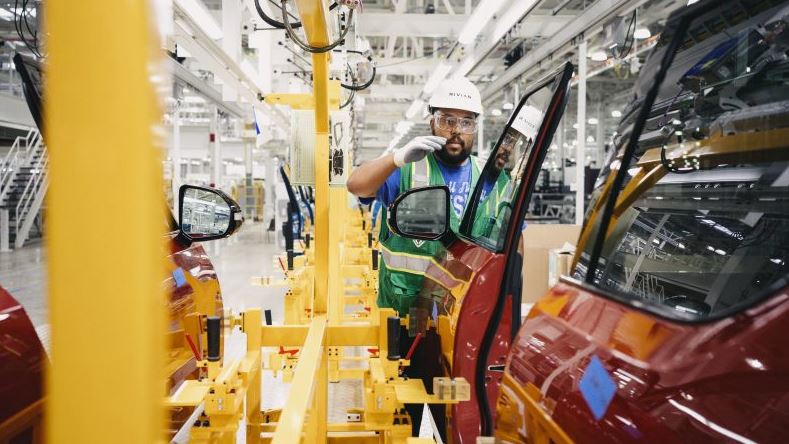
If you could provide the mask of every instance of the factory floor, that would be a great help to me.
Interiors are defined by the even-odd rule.
[[[238,313],[249,307],[259,307],[272,310],[273,324],[280,324],[284,317],[284,288],[268,288],[250,285],[250,278],[256,276],[273,276],[279,278],[283,276],[279,267],[275,267],[272,258],[283,249],[275,245],[276,240],[273,233],[266,234],[263,224],[246,223],[241,230],[229,238],[205,243],[204,247],[212,261],[219,277],[225,308]],[[42,242],[35,242],[10,253],[0,253],[0,284],[13,295],[25,308],[47,349],[49,345],[49,330],[46,293],[46,248]],[[345,410],[352,408],[361,408],[363,403],[361,381],[343,381],[329,385],[329,422],[345,422]],[[287,398],[289,385],[269,372],[264,372],[262,388],[262,409],[282,408]],[[244,335],[237,330],[225,340],[225,357],[230,359],[243,355],[245,348]],[[432,437],[428,415],[424,415],[420,436]],[[245,442],[245,427],[239,427],[238,442]],[[361,351],[349,347],[345,354],[353,355]]]

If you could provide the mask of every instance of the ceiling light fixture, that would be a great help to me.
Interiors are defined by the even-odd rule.
[[[611,117],[616,118],[621,118],[622,116],[622,112],[618,110],[612,110],[611,113]]]
[[[423,100],[417,98],[411,105],[406,112],[406,118],[410,119],[412,118],[422,111],[425,104]]]
[[[587,120],[587,122],[588,124],[593,125],[597,125],[599,122],[597,118],[592,117]]]
[[[443,81],[446,76],[452,68],[450,64],[443,60],[436,68],[426,82],[423,90],[426,95],[430,95],[439,85],[441,81]]]
[[[3,8],[0,8],[0,19],[2,19],[8,21],[12,21],[14,17],[14,14],[10,11]]]
[[[509,102],[505,102],[502,106],[501,108],[504,110],[512,110],[514,107],[513,103]]]
[[[496,108],[491,110],[491,115],[495,117],[501,116],[502,115],[502,111],[501,110]]]
[[[500,8],[505,0],[482,0],[469,17],[459,35],[458,42],[465,45],[472,43],[477,37],[493,16]]]

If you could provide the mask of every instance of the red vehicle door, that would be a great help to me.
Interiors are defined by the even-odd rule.
[[[460,229],[427,270],[422,295],[438,302],[438,331],[441,337],[442,351],[453,377],[465,377],[471,386],[471,400],[454,406],[451,412],[450,432],[455,443],[473,443],[480,434],[492,434],[492,417],[506,353],[520,322],[520,280],[522,263],[517,250],[531,190],[534,186],[541,164],[566,105],[573,66],[568,64],[536,83],[526,92],[510,118],[484,168],[464,214]]]
[[[536,442],[547,438],[554,442],[785,442],[789,427],[789,344],[782,338],[789,326],[789,99],[787,52],[789,48],[789,1],[767,3],[709,0],[684,8],[671,17],[636,86],[634,101],[620,125],[613,158],[593,197],[579,241],[574,279],[565,279],[537,303],[512,345],[499,398],[496,436],[503,442]],[[741,15],[728,16],[735,4],[743,7]]]

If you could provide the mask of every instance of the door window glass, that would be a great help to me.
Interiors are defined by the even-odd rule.
[[[610,182],[619,168],[627,168],[627,175],[618,197],[594,275],[586,278],[591,284],[627,300],[637,301],[670,316],[686,319],[700,319],[752,304],[776,286],[785,285],[789,263],[789,60],[789,28],[787,18],[776,11],[752,11],[722,29],[709,26],[712,19],[725,11],[717,8],[692,21],[659,92],[633,158],[623,167],[620,158],[612,160],[609,176],[601,180],[596,195],[607,200],[605,182]],[[585,276],[595,235],[592,231],[576,270],[576,278]],[[599,226],[601,209],[590,220],[592,227]]]
[[[527,176],[527,169],[531,164],[529,160],[532,154],[532,149],[555,90],[557,79],[553,79],[522,100],[522,105],[517,108],[494,148],[491,152],[476,186],[471,202],[468,207],[461,233],[476,243],[494,251],[502,251],[516,198],[522,182]]]

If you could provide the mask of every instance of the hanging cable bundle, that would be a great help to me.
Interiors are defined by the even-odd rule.
[[[353,90],[352,89],[348,98],[345,103],[344,103],[338,108],[342,109],[346,108],[348,106],[352,103],[355,96],[355,91]]]
[[[296,34],[288,16],[286,5],[287,5],[287,0],[281,0],[281,10],[282,12],[284,25],[289,37],[302,49],[311,53],[324,53],[330,51],[336,47],[343,43],[350,29],[350,24],[353,18],[354,11],[351,8],[344,29],[342,29],[341,34],[337,40],[329,45],[318,47],[314,47],[301,40]]]
[[[357,84],[353,71],[349,63],[346,64],[348,72],[354,82],[353,84],[349,84],[341,83],[341,86],[346,89],[353,91],[360,91],[365,89],[371,86],[376,76],[376,66],[371,56],[361,51],[353,50],[344,50],[347,52],[361,55],[366,57],[366,58],[370,63],[372,67],[372,72],[369,79],[363,84]]]
[[[20,5],[20,0],[15,0],[14,5],[14,24],[15,30],[18,35],[27,48],[38,58],[42,58],[38,41],[38,30],[31,26],[29,21],[31,16],[28,3],[32,3],[32,0],[22,0]]]
[[[261,19],[265,22],[270,26],[277,29],[286,29],[284,23],[273,18],[266,13],[262,8],[259,2],[261,0],[253,0],[256,10]],[[290,22],[290,25],[293,29],[302,27],[301,21]],[[335,2],[330,5],[329,9],[330,11],[338,7],[340,4]],[[275,6],[278,6],[274,0],[269,0],[269,2]],[[296,17],[289,13],[287,14],[295,19]]]

